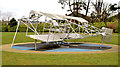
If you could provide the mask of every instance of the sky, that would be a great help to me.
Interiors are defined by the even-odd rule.
[[[57,2],[60,0],[0,0],[0,11],[3,13],[8,12],[12,12],[15,18],[17,18],[17,19],[22,17],[23,16],[29,16],[29,14],[30,10],[34,10],[44,12],[50,13],[57,14],[65,15],[67,13],[66,10],[61,8],[62,7],[60,3]],[[118,5],[119,0],[104,0],[104,2],[111,3],[117,3]]]

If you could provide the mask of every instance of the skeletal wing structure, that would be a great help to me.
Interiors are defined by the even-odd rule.
[[[24,18],[20,19],[19,20],[15,35],[13,39],[13,41],[12,46],[14,43],[14,42],[19,26],[20,23],[24,23],[27,27],[26,34],[26,36],[34,39],[39,40],[43,42],[59,42],[68,40],[73,39],[81,39],[94,36],[101,35],[103,36],[103,39],[101,40],[108,42],[109,42],[112,35],[112,31],[114,30],[110,29],[104,27],[101,29],[95,27],[88,24],[88,20],[87,22],[85,19],[78,17],[67,16],[54,14],[47,13],[38,11],[33,11],[33,9],[30,13],[29,17],[28,18]],[[42,23],[44,25],[42,29],[43,30],[39,30],[37,26],[38,26],[39,23]],[[29,29],[35,33],[34,35],[29,35],[27,34]],[[44,15],[44,20],[45,18],[44,22],[40,22],[41,17],[43,17]],[[39,31],[42,31],[42,33],[39,33]]]

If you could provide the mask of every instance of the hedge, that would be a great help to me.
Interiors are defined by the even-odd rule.
[[[118,21],[113,21],[115,22],[106,22],[107,26],[106,26],[104,22],[100,22],[88,23],[91,25],[101,29],[103,27],[113,28],[114,29],[114,32],[118,33],[118,31],[120,28],[119,26],[118,28]],[[10,27],[9,25],[2,23],[2,32],[15,32],[16,31],[16,27],[18,26]],[[20,32],[25,32],[27,28],[26,25],[25,25],[22,23],[21,22],[18,30]],[[39,23],[37,26],[37,30],[38,32],[42,32],[43,30],[44,23],[43,25],[43,23]],[[45,26],[45,27],[49,29],[50,28],[50,24],[46,23]],[[31,32],[33,31],[29,29],[29,32]],[[28,25],[32,28],[30,24]],[[34,26],[36,25],[34,24],[33,24]],[[115,25],[116,26],[113,25],[114,23]],[[47,31],[49,30],[44,30]],[[76,27],[75,25],[74,27]],[[113,27],[113,26],[114,26],[115,27]]]
[[[8,32],[8,25],[4,24],[2,24],[2,32]]]
[[[105,27],[113,29],[113,32],[118,33],[118,32],[120,28],[119,26],[118,28],[118,21],[117,20],[113,22],[106,22],[107,25],[106,26],[104,22],[100,22],[88,23],[91,25],[101,29],[103,27]]]

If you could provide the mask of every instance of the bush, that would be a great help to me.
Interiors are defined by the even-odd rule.
[[[27,28],[28,27],[22,27],[20,26],[18,30],[20,32],[25,32]]]
[[[118,21],[113,21],[115,22],[106,22],[108,28],[112,28],[114,31],[114,32],[118,33],[120,28],[119,26],[118,28]],[[2,32],[15,32],[17,27],[17,26],[10,27],[9,25],[5,24],[2,23]],[[102,27],[106,27],[105,23],[103,22],[97,22],[93,23],[88,23],[91,25],[101,29]],[[20,25],[18,29],[19,32],[26,32],[27,26],[25,24],[21,23],[20,24]],[[43,23],[39,23],[37,27],[37,31],[40,32],[42,32],[43,31],[44,23],[43,25]],[[51,28],[50,27],[50,24],[46,23],[45,26],[47,29]],[[30,32],[34,32],[33,31],[29,29],[28,31]],[[31,28],[32,28],[30,24],[28,24]],[[45,32],[50,30],[45,30],[44,29]],[[34,26],[37,24],[33,24]],[[75,27],[76,27],[76,26],[75,25]],[[71,30],[72,32],[72,29]]]
[[[117,33],[120,32],[119,29],[120,31],[120,27],[118,21],[114,22],[116,25],[114,29],[116,30],[113,32]]]
[[[20,24],[18,31],[21,32],[26,32],[27,26],[25,24],[21,23]],[[38,31],[42,32],[43,30],[44,23],[43,25],[43,23],[39,23],[37,26],[37,31],[40,32]],[[51,27],[50,26],[50,25],[46,23],[45,26],[47,28]],[[33,31],[28,28],[29,33],[30,32],[34,32]],[[29,23],[28,26],[29,26],[33,29],[31,25]],[[33,24],[34,27],[36,27],[36,24]],[[45,30],[43,31],[47,31],[49,30]]]
[[[116,23],[109,23],[108,21],[107,26],[107,28],[114,29],[115,29]]]
[[[15,32],[17,27],[18,26],[14,26],[12,27],[8,26],[8,32]]]
[[[15,18],[12,18],[8,24],[10,27],[13,27],[17,25],[17,22]]]
[[[20,32],[25,32],[27,28],[23,23],[20,23],[18,30]]]
[[[117,20],[113,22],[107,22],[107,28],[109,28],[113,29],[113,32],[118,33],[119,28],[118,27],[118,21]]]
[[[107,26],[106,26],[104,22],[100,22],[99,24],[99,22],[89,23],[89,24],[98,28],[106,27],[109,28],[113,29],[113,32],[118,33],[120,28],[119,26],[118,28],[118,21],[117,20],[113,22],[106,22]]]
[[[115,29],[115,33],[116,33],[120,32],[119,29],[120,31],[120,27],[116,26]]]
[[[37,27],[37,31],[40,32],[38,31],[43,32],[44,23],[39,23]],[[49,29],[50,28],[50,24],[46,23],[45,24],[45,28]],[[44,31],[46,32],[49,31],[45,29]]]
[[[104,22],[93,22],[95,23],[90,23],[90,25],[94,26],[101,29],[102,27],[106,27]]]
[[[2,32],[8,32],[8,25],[4,24],[2,24]]]

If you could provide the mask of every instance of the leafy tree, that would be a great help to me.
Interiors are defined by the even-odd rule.
[[[12,18],[8,24],[10,27],[13,27],[17,25],[17,22],[15,18]]]

